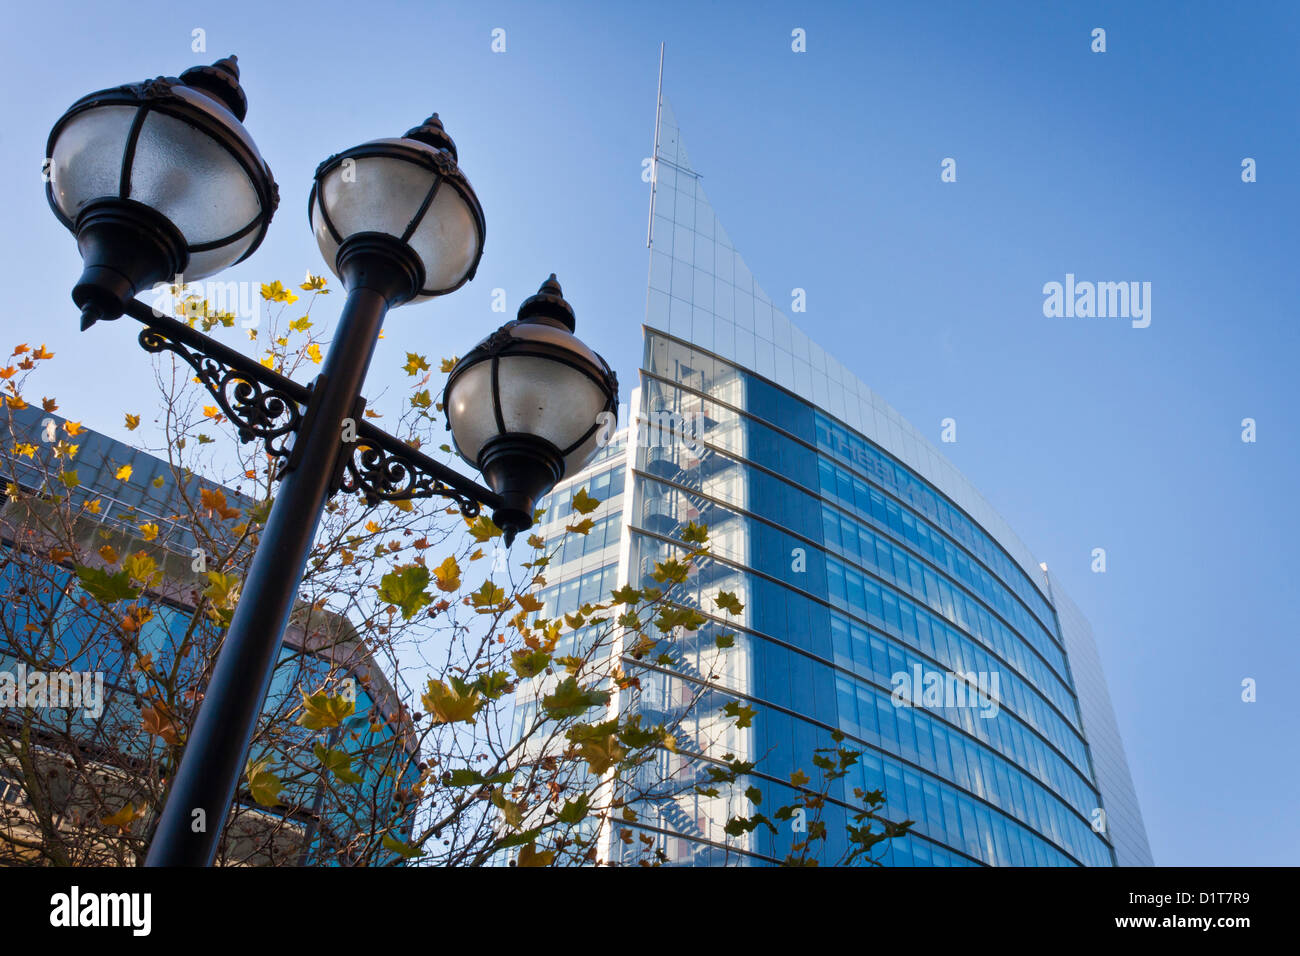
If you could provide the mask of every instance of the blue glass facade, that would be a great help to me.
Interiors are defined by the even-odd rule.
[[[791,772],[815,773],[811,759],[837,732],[864,755],[854,773],[833,790],[827,811],[828,859],[838,856],[854,788],[885,791],[887,817],[917,821],[912,836],[886,844],[885,865],[1150,865],[1150,855],[1088,624],[979,493],[885,402],[796,327],[759,287],[712,210],[686,153],[671,108],[661,99],[655,154],[644,358],[627,441],[555,490],[543,535],[562,529],[562,510],[579,486],[605,503],[592,516],[604,531],[599,544],[579,544],[550,569],[545,616],[555,616],[622,584],[649,585],[656,563],[683,554],[682,532],[691,521],[710,526],[710,556],[670,597],[705,614],[709,623],[672,641],[671,660],[623,657],[622,665],[641,682],[631,704],[653,721],[681,719],[678,754],[666,753],[632,788],[651,788],[666,775],[674,779],[674,796],[634,801],[634,823],[674,865],[761,864],[779,861],[797,836],[790,828],[728,836],[726,821],[756,812],[743,790],[758,785],[766,811],[792,801]],[[759,762],[750,778],[729,787],[709,787],[708,767],[724,753]],[[942,679],[956,694],[909,698],[896,694],[901,678]],[[740,730],[722,712],[733,701],[755,710],[751,726]],[[720,591],[734,592],[745,605],[739,616],[724,614],[714,600]],[[605,849],[612,858],[624,851],[611,833]],[[1080,659],[1086,671],[1081,693],[1074,672]],[[718,647],[719,634],[736,634],[731,647]]]

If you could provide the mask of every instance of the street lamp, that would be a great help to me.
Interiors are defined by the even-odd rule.
[[[494,523],[505,530],[508,545],[516,532],[530,527],[536,502],[567,473],[578,471],[595,452],[603,425],[608,430],[616,415],[617,379],[605,361],[574,335],[575,312],[564,298],[554,273],[520,308],[516,321],[507,323],[477,345],[453,367],[445,387],[443,403],[458,454],[480,470],[504,503],[493,514]]]
[[[178,78],[163,77],[89,94],[72,105],[54,126],[48,141],[47,197],[57,218],[76,235],[85,269],[72,294],[82,313],[83,330],[98,320],[121,317],[127,301],[154,284],[184,274],[191,280],[202,279],[250,255],[261,242],[278,203],[278,190],[270,170],[241,123],[248,109],[234,56],[187,70]]]
[[[241,123],[247,104],[233,56],[208,66],[79,99],[55,125],[49,140],[49,201],[59,219],[76,235],[86,265],[72,296],[82,312],[82,327],[126,314],[145,324],[138,341],[149,352],[170,351],[190,365],[245,441],[263,441],[280,485],[153,836],[147,866],[212,864],[322,512],[334,493],[358,494],[369,504],[432,497],[451,498],[469,518],[490,507],[509,543],[531,525],[536,500],[588,461],[617,402],[617,381],[605,362],[573,335],[573,313],[553,275],[520,309],[519,317],[476,346],[452,371],[444,401],[458,451],[485,476],[486,488],[366,421],[361,390],[388,309],[450,293],[474,277],[484,247],[485,221],[478,199],[458,165],[457,149],[436,114],[400,138],[371,141],[326,159],[318,168],[308,204],[311,225],[327,264],[348,291],[335,335],[315,381],[304,386],[135,299],[139,292],[184,270],[186,279],[202,278],[250,255],[263,238],[279,196],[270,172]]]

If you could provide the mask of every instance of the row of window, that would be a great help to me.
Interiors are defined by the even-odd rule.
[[[917,645],[924,651],[927,643],[933,644],[946,638],[949,627],[920,605],[900,595],[895,594],[858,570],[828,556],[827,561],[831,604],[892,636],[915,635]],[[1036,725],[1042,727],[1053,744],[1066,753],[1080,770],[1087,767],[1083,743],[1076,731],[1065,732],[1066,725],[1058,715],[1054,721],[1046,711],[1033,708],[1031,703],[1030,711],[1034,716]],[[1020,669],[1025,654],[1019,653],[1014,638],[1007,634],[994,631],[992,640],[987,634],[980,635],[988,646],[1004,660],[1009,660]],[[1051,684],[1045,688],[1039,687],[1051,696]]]
[[[1071,754],[1084,766],[1082,738],[1071,720],[1077,715],[1073,694],[1045,662],[1003,628],[994,632],[996,643],[983,645],[903,593],[905,584],[916,590],[915,579],[925,583],[927,574],[934,592],[940,596],[937,611],[956,618],[958,609],[953,607],[954,590],[927,569],[898,582],[897,561],[887,568],[877,565],[876,570],[896,586],[895,590],[858,573],[853,581],[861,581],[861,605],[840,599],[862,617],[935,657],[956,667],[976,661],[984,665],[976,669],[1016,671],[1012,685],[1012,707],[1058,747]],[[845,564],[774,527],[713,505],[700,513],[709,522],[712,553],[791,584],[825,601],[832,601],[831,579],[842,590]],[[772,599],[772,614],[765,614],[768,586],[754,585],[760,606],[752,610],[746,623],[755,629],[809,648],[823,657],[831,657],[816,632],[826,614],[806,607],[810,602],[779,588]],[[660,481],[640,479],[641,499],[680,516],[696,503],[683,492]],[[727,482],[711,481],[705,491],[718,493]],[[919,563],[907,558],[901,570],[919,570]],[[999,652],[1005,663],[993,661],[984,646]],[[665,532],[647,524],[646,530]],[[894,547],[878,539],[882,547]]]
[[[1041,593],[1019,564],[1007,555],[1001,547],[968,516],[900,463],[859,435],[823,413],[816,411],[817,447],[832,453],[851,467],[858,468],[864,477],[907,502],[921,514],[963,545],[990,568],[1028,604],[1040,621],[1049,624],[1055,620],[1054,613]]]
[[[1045,598],[1020,566],[968,516],[902,464],[853,431],[807,403],[750,374],[680,343],[650,332],[646,337],[645,370],[724,399],[733,405],[745,407],[746,412],[832,454],[866,478],[916,508],[925,517],[973,553],[1027,604],[1038,619],[1053,631],[1055,617]],[[807,458],[816,459],[804,447],[787,442],[778,471],[813,489],[817,484],[800,478],[808,469]],[[647,407],[672,407],[677,400],[673,387],[647,380]],[[708,413],[720,422],[736,414],[715,405]],[[737,394],[737,380],[743,381],[743,400]],[[693,373],[683,380],[679,372],[685,367]],[[751,428],[746,435],[753,442],[754,434]]]
[[[746,469],[755,486],[749,495],[750,509],[819,541],[823,539],[821,523],[790,524],[811,517],[815,507],[807,498],[824,497],[906,539],[907,524],[924,526],[921,520],[841,466],[752,419],[743,418],[744,430],[736,429],[738,414],[714,403],[702,401],[707,417],[706,439],[731,453],[779,474],[785,481],[775,480],[754,469]],[[1013,596],[1006,583],[980,568],[979,576],[972,571],[977,565],[962,556],[967,572],[963,582],[998,611],[1022,634],[1062,677],[1067,673],[1063,652],[1050,629]],[[651,401],[675,408],[693,397],[654,380],[646,382]],[[666,448],[663,453],[643,456],[662,459],[677,452]],[[951,554],[962,553],[955,545],[948,544]],[[794,482],[806,490],[801,492],[785,482]],[[912,543],[919,543],[920,537],[914,530]],[[927,529],[927,539],[940,537]],[[649,408],[657,409],[663,406],[650,403]]]

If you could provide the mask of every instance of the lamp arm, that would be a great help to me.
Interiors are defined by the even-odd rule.
[[[275,478],[281,478],[293,451],[291,438],[304,426],[312,398],[312,389],[298,383],[168,315],[161,314],[137,299],[130,299],[124,313],[146,325],[138,336],[142,348],[154,354],[169,350],[190,365],[226,415],[236,427],[241,441],[261,440],[276,464]],[[371,507],[381,502],[441,497],[454,501],[467,518],[477,517],[484,506],[495,510],[503,504],[495,493],[359,417],[355,441],[341,448],[340,473],[335,490],[362,495]]]

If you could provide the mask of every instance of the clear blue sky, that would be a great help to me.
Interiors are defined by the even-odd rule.
[[[941,446],[1066,585],[1095,626],[1156,861],[1165,865],[1299,863],[1298,518],[1296,265],[1300,9],[1293,4],[1015,4],[770,5],[371,3],[45,4],[12,7],[3,33],[0,79],[8,93],[0,139],[0,171],[7,188],[0,252],[7,267],[6,340],[45,341],[58,355],[60,411],[124,440],[119,408],[153,409],[157,399],[129,319],[79,334],[68,292],[80,269],[74,245],[47,209],[38,176],[49,126],[82,93],[238,53],[251,105],[247,124],[279,180],[283,202],[268,239],[254,259],[222,277],[260,282],[323,270],[304,212],[312,170],[327,155],[366,139],[398,134],[438,109],[488,214],[487,251],[476,282],[447,300],[400,310],[390,318],[368,392],[398,401],[403,351],[458,354],[502,320],[489,310],[491,289],[505,288],[511,310],[553,270],[578,311],[579,332],[633,383],[645,300],[647,191],[639,170],[652,145],[658,42],[667,42],[665,85],[712,203],[758,280],[779,303],[797,286],[809,296],[799,323],[937,443],[941,418],[956,418],[959,442]],[[1044,319],[1042,285],[1071,273],[1094,281],[1150,281],[1153,322],[1141,331],[1118,319]],[[1089,572],[1092,548],[1107,549],[1108,573]],[[942,158],[957,159],[957,183],[939,182]],[[1240,441],[1242,418],[1258,420],[1258,443]],[[1258,183],[1240,181],[1242,158],[1257,159]],[[1258,681],[1258,703],[1240,702],[1241,680]],[[1107,53],[1090,52],[1092,28],[1107,29]],[[807,30],[807,53],[791,53],[790,31]],[[207,55],[191,52],[192,29],[206,30]],[[490,52],[491,30],[506,30],[506,53]]]

